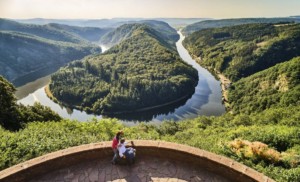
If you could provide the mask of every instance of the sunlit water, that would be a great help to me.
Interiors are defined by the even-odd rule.
[[[116,117],[131,125],[139,121],[158,122],[165,120],[174,120],[176,121],[188,118],[194,118],[200,115],[204,115],[209,116],[213,115],[215,116],[220,115],[226,111],[222,101],[220,82],[211,74],[205,69],[198,65],[191,57],[182,44],[184,37],[179,31],[180,39],[176,44],[177,49],[182,59],[195,68],[198,72],[199,80],[197,85],[195,88],[195,92],[190,98],[168,106],[153,110],[141,113],[136,113],[106,116],[98,116],[74,109],[70,109],[63,107],[49,99],[46,95],[44,88],[48,82],[49,84],[50,76],[43,77],[33,82],[28,83],[22,87],[18,87],[17,96],[21,99],[17,102],[27,105],[33,105],[34,102],[39,102],[44,105],[50,107],[61,116],[65,118],[74,119],[81,121],[86,121],[92,118]],[[101,44],[102,51],[105,52],[108,48],[102,45]]]
[[[99,45],[101,48],[102,53],[106,52],[109,48],[108,46],[101,44]]]

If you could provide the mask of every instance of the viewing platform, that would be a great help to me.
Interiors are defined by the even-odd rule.
[[[136,162],[132,165],[111,165],[113,154],[111,147],[111,142],[102,142],[83,145],[69,148],[41,156],[11,167],[0,172],[0,182],[7,182],[28,181],[37,182],[82,182],[93,182],[97,181],[102,182],[106,181],[135,182],[147,182],[151,181],[168,182],[182,182],[186,181],[197,182],[199,181],[224,182],[228,181],[247,182],[257,181],[262,182],[273,182],[275,181],[262,174],[250,168],[231,159],[218,155],[196,148],[174,143],[160,141],[142,140],[133,140],[137,151],[136,158]]]

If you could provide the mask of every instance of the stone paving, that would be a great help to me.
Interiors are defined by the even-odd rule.
[[[186,163],[163,158],[149,158],[146,157],[142,158],[138,158],[134,165],[113,165],[109,162],[112,160],[108,158],[97,161],[87,161],[65,168],[50,172],[46,175],[37,177],[30,181],[35,182],[99,182],[109,181],[118,182],[183,182],[187,181],[194,182],[198,182],[202,181],[209,182],[223,182],[230,181],[225,178],[199,167],[190,165]]]

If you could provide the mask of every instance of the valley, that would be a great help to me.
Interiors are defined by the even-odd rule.
[[[226,111],[222,103],[220,87],[220,82],[215,79],[216,78],[206,70],[198,65],[191,57],[182,45],[184,38],[182,34],[179,31],[180,39],[176,44],[177,50],[182,60],[193,66],[198,72],[198,82],[195,88],[195,93],[189,98],[176,103],[146,112],[117,115],[112,115],[112,117],[116,117],[126,122],[125,123],[131,125],[134,124],[127,121],[136,121],[159,122],[167,119],[176,121],[189,118],[194,118],[199,115],[216,116],[220,115]],[[61,106],[48,98],[44,91],[44,86],[50,82],[50,75],[45,78],[40,79],[28,84],[33,85],[35,89],[28,93],[28,88],[25,86],[17,88],[18,89],[17,93],[27,93],[26,98],[19,97],[19,103],[33,105],[37,98],[42,105],[48,106],[64,118],[75,119],[81,121],[87,121],[94,117],[101,118],[102,115],[98,116],[93,114],[87,114],[86,112]]]
[[[279,182],[292,182],[300,180],[300,142],[299,137],[300,129],[300,76],[300,26],[298,16],[281,18],[249,18],[214,20],[205,20],[193,23],[194,19],[188,20],[191,24],[178,31],[165,22],[154,20],[135,20],[129,23],[112,20],[104,22],[115,26],[107,27],[80,27],[52,23],[40,25],[18,23],[10,20],[1,19],[0,30],[1,47],[0,74],[0,169],[4,169],[24,161],[55,151],[78,145],[110,140],[118,130],[123,130],[127,138],[134,139],[167,141],[195,147],[228,157],[260,172]],[[184,20],[173,20],[178,26]],[[18,79],[18,84],[10,84]],[[93,20],[85,22],[100,22]]]

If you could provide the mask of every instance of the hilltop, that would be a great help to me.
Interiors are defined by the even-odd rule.
[[[187,97],[193,93],[198,79],[196,70],[182,61],[178,54],[161,34],[154,29],[144,24],[132,24],[125,27],[132,26],[132,31],[130,36],[103,54],[95,56],[90,56],[80,61],[76,61],[61,69],[51,77],[50,89],[54,96],[60,101],[71,106],[79,108],[96,113],[111,113],[130,112],[144,108],[149,108],[183,98]]]
[[[192,33],[203,29],[214,28],[228,27],[230,26],[246,24],[261,23],[269,23],[273,24],[278,23],[285,23],[300,22],[300,20],[295,18],[238,18],[236,19],[231,19],[211,20],[207,20],[199,22],[194,23],[187,26],[182,30],[183,34],[186,35],[192,34]]]
[[[144,20],[142,21],[137,21],[129,22],[126,24],[122,25],[114,30],[106,34],[100,39],[100,43],[105,45],[112,46],[117,44],[129,37],[131,36],[135,29],[139,28],[139,24],[143,24],[147,25],[157,31],[164,39],[166,41],[171,44],[175,44],[175,42],[179,39],[179,35],[177,34],[176,30],[171,27],[166,23],[161,21],[149,20]]]

